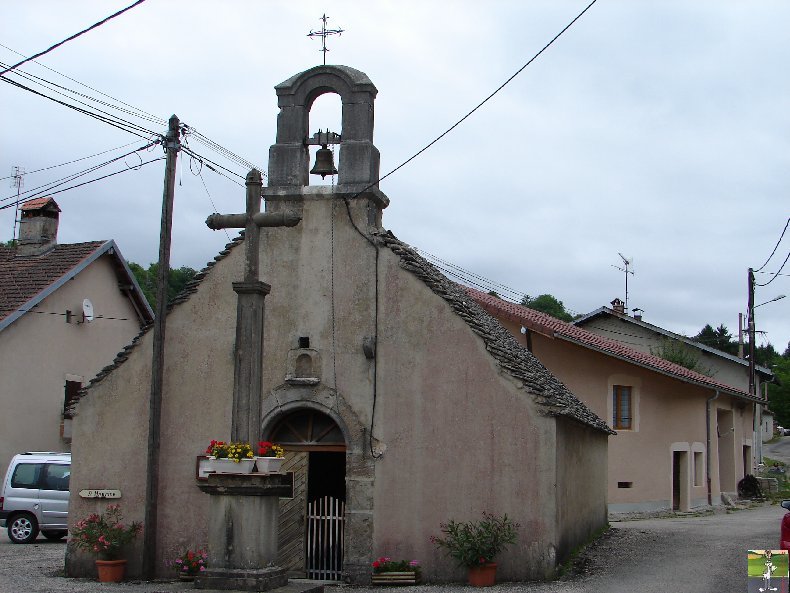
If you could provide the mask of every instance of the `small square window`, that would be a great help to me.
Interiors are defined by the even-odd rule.
[[[633,486],[633,482],[629,482],[618,482],[617,485],[618,488],[632,488]]]

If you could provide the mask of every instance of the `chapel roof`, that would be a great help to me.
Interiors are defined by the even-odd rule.
[[[614,434],[611,428],[574,395],[500,324],[496,319],[486,312],[458,285],[451,281],[407,244],[400,241],[389,231],[382,231],[374,234],[383,244],[399,257],[401,267],[413,274],[450,305],[455,313],[465,321],[476,334],[482,338],[489,353],[497,362],[503,371],[523,383],[547,415],[566,417],[607,433]],[[185,286],[184,290],[169,304],[168,310],[188,300],[198,289],[200,284],[215,264],[227,257],[234,248],[243,242],[244,235],[243,231],[235,238]],[[80,393],[85,393],[91,386],[100,382],[127,359],[149,328],[146,328],[127,346],[118,354],[113,362],[98,373]]]
[[[55,245],[50,251],[37,255],[19,255],[13,247],[0,246],[0,331],[8,326],[69,280],[73,278],[88,265],[102,255],[109,252],[119,259],[119,267],[126,266],[117,254],[117,248],[114,241],[109,240]],[[142,322],[149,323],[153,320],[150,309],[139,292],[139,309],[145,317]]]
[[[722,391],[734,396],[752,401],[763,401],[751,396],[746,392],[710,377],[668,361],[660,357],[635,350],[614,340],[596,334],[570,323],[562,321],[552,316],[499,298],[469,287],[464,287],[465,291],[484,308],[496,316],[503,316],[535,332],[567,341],[672,377],[685,382]]]

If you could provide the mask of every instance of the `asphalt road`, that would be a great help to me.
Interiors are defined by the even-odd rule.
[[[776,443],[767,443],[763,445],[763,456],[790,464],[790,436],[786,437],[781,437]]]
[[[746,592],[746,553],[748,549],[772,549],[777,547],[779,524],[785,510],[777,506],[766,505],[752,509],[709,516],[617,522],[607,536],[580,558],[580,573],[566,580],[547,583],[502,583],[493,588],[492,593],[633,593],[683,593]],[[118,584],[101,584],[85,579],[68,579],[62,576],[65,543],[40,539],[33,545],[12,545],[3,532],[0,536],[0,593],[35,593],[88,592],[159,593],[192,590],[191,584],[175,582],[164,583],[130,582]],[[398,588],[396,593],[438,593],[473,590],[465,585],[436,585]],[[380,588],[327,587],[327,593],[383,593]]]

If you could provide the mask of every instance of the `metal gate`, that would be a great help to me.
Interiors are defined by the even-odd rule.
[[[343,564],[343,550],[345,519],[345,504],[343,500],[327,496],[308,502],[307,513],[306,552],[307,575],[309,579],[326,580],[342,580]]]

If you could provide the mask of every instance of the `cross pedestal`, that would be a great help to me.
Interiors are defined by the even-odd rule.
[[[279,496],[292,496],[292,489],[284,474],[257,475],[225,474],[209,474],[207,481],[199,484],[200,489],[211,496],[209,512],[208,539],[208,569],[195,577],[195,587],[199,589],[210,589],[256,591],[264,591],[287,585],[286,570],[277,566],[279,517]]]

